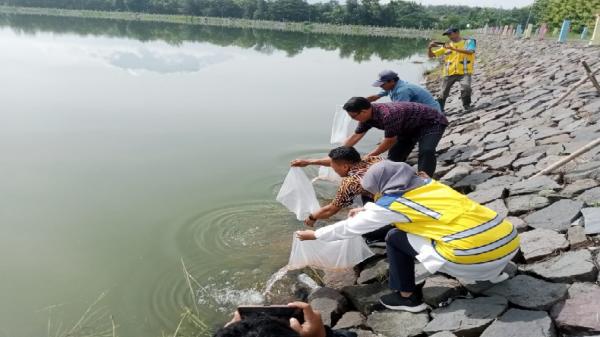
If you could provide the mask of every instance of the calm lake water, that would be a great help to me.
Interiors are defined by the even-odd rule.
[[[422,63],[427,42],[423,40],[286,33],[164,24],[0,15],[0,67],[2,75],[0,122],[0,233],[0,337],[47,337],[49,320],[51,333],[74,326],[87,307],[105,292],[98,305],[115,319],[120,337],[150,337],[173,332],[183,306],[192,304],[180,261],[203,287],[198,293],[202,318],[211,325],[223,323],[238,303],[258,302],[267,277],[286,263],[292,232],[302,225],[273,199],[292,159],[299,156],[322,156],[328,151],[331,122],[336,106],[352,96],[376,93],[370,85],[380,69],[396,69],[404,79],[418,83],[427,65]],[[374,136],[362,148],[374,146]]]

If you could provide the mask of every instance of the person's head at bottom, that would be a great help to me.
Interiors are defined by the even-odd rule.
[[[294,302],[287,305],[293,307],[302,309],[304,317],[304,322],[302,325],[296,318],[291,318],[287,321],[282,319],[268,316],[262,316],[242,319],[238,312],[235,313],[233,319],[222,328],[215,333],[213,337],[326,337],[326,330],[319,312],[312,309],[309,304],[301,302]]]

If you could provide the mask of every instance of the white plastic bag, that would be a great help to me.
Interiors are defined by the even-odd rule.
[[[308,266],[328,270],[346,269],[354,267],[357,264],[374,255],[360,236],[351,239],[329,242],[316,240],[308,241],[301,241],[294,235],[292,247],[288,265],[288,269],[300,269]]]
[[[318,173],[318,177],[314,179],[317,180],[323,180],[332,182],[336,183],[340,183],[342,179],[331,167],[325,166],[320,166]]]
[[[334,116],[332,127],[332,131],[330,141],[331,144],[343,144],[346,140],[351,134],[350,128],[352,120],[345,110],[343,110],[342,106],[337,106]]]
[[[276,198],[276,200],[284,205],[287,209],[296,214],[297,220],[305,220],[311,212],[317,211],[320,207],[317,199],[316,194],[311,182],[301,168],[297,167],[292,167],[289,171],[284,181]]]

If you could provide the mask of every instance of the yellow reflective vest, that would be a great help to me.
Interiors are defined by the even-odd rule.
[[[443,68],[444,76],[472,74],[475,61],[475,54],[466,54],[447,49],[443,47],[432,52],[436,56],[444,55],[444,66]],[[450,42],[450,46],[458,49],[469,50],[475,50],[475,45],[476,43],[474,39],[464,39],[457,42]]]
[[[519,248],[519,239],[516,230],[512,224],[500,216],[494,211],[475,202],[450,187],[431,179],[426,185],[409,191],[401,195],[382,195],[375,204],[406,216],[408,222],[393,224],[399,229],[408,233],[431,239],[433,247],[439,255],[448,261],[459,264],[476,264],[489,262],[500,259],[509,255]]]

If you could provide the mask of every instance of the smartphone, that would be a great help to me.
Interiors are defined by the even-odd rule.
[[[269,316],[281,319],[288,321],[290,318],[294,318],[298,320],[302,325],[304,322],[304,317],[302,309],[293,307],[290,307],[286,305],[273,305],[269,306],[241,306],[237,309],[242,319],[263,316]]]
[[[435,45],[441,45],[441,46],[445,45],[445,42],[433,41],[431,42]]]

